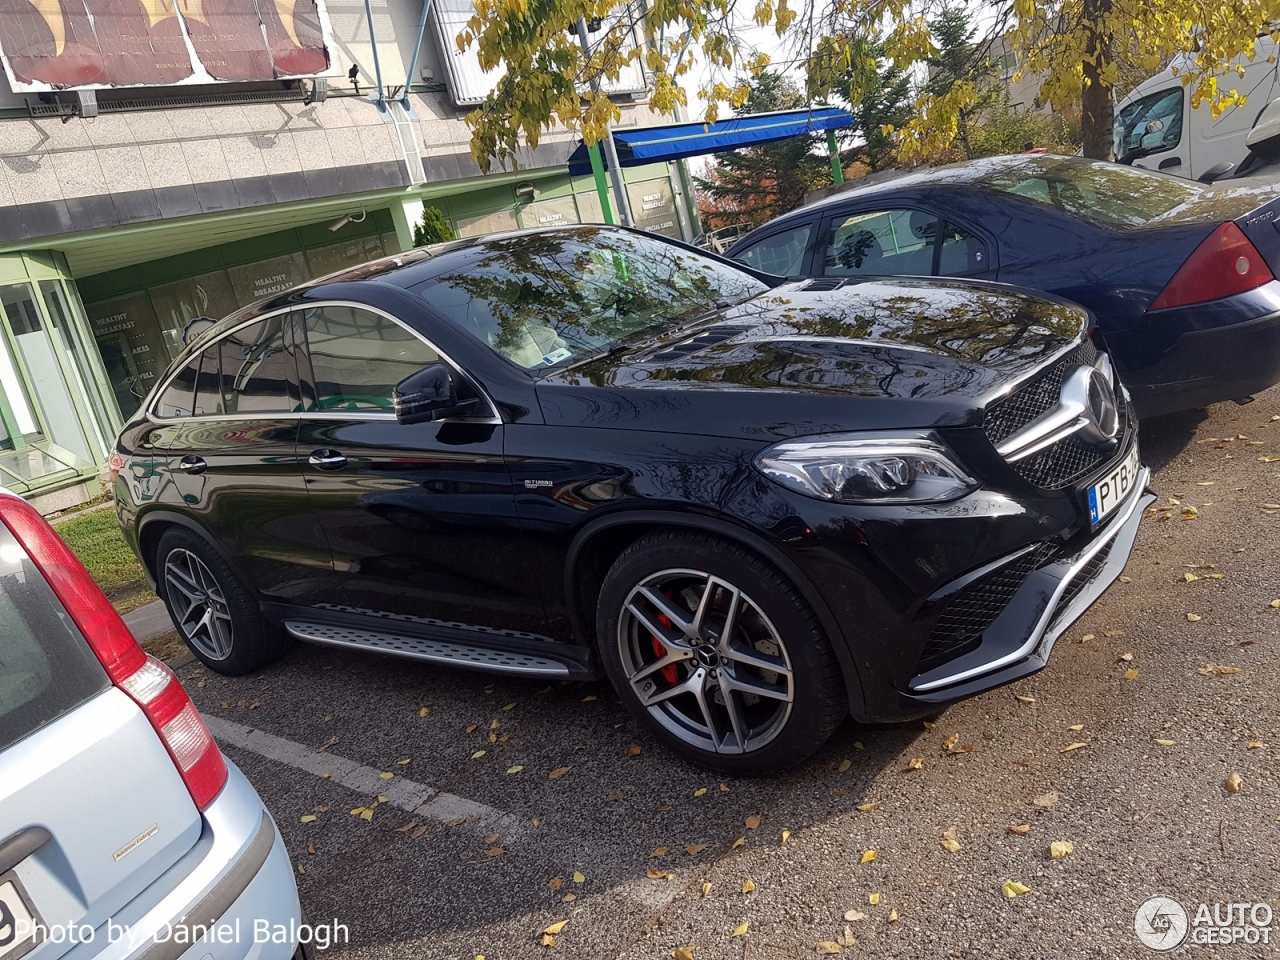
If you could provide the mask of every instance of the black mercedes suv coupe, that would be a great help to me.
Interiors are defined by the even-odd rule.
[[[1008,287],[949,280],[775,281],[686,246],[627,229],[585,226],[459,241],[384,259],[293,290],[221,320],[185,349],[120,436],[113,461],[118,518],[194,654],[214,671],[235,675],[261,667],[299,640],[530,677],[608,678],[636,718],[681,756],[735,774],[769,772],[808,758],[847,715],[882,721],[918,716],[1043,668],[1055,641],[1122,571],[1149,495],[1127,394],[1090,338],[1090,313],[1075,304]]]

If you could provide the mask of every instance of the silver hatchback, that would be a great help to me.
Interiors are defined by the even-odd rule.
[[[195,958],[285,960],[297,953],[301,916],[291,862],[272,819],[244,775],[224,758],[181,684],[166,666],[143,652],[90,576],[49,525],[24,500],[0,490],[0,960],[89,960],[174,960],[187,954]]]

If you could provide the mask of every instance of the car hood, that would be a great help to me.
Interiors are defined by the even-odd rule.
[[[1082,338],[1091,315],[1078,305],[1007,286],[956,281],[897,279],[844,283],[826,278],[783,285],[725,311],[704,325],[545,377],[536,388],[547,423],[707,434],[721,436],[784,437],[836,430],[952,426],[977,423],[984,405]]]

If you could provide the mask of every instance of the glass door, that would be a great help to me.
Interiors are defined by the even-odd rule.
[[[62,281],[46,279],[38,284],[50,322],[49,333],[58,355],[68,359],[65,367],[88,410],[87,424],[101,452],[100,461],[109,452],[112,440],[108,435],[118,425],[115,413],[110,407],[96,375],[89,348],[80,325],[76,323],[71,303]]]

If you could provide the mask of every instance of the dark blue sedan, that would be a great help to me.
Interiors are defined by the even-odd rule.
[[[1245,401],[1280,380],[1280,185],[1244,179],[1211,186],[1140,169],[1071,157],[1024,155],[989,158],[925,171],[846,190],[784,216],[746,235],[727,254],[756,269],[783,276],[824,278],[828,284],[873,276],[933,275],[993,280],[1047,291],[1090,307],[1141,416],[1152,416],[1226,400]]]

